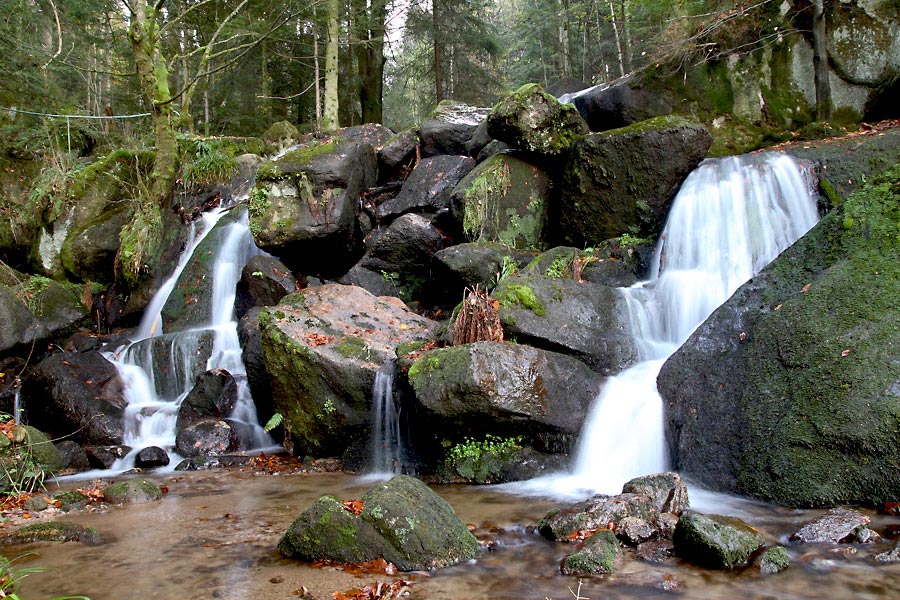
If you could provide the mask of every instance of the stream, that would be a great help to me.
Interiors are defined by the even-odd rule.
[[[57,517],[96,529],[104,542],[97,546],[43,543],[0,548],[0,553],[10,558],[19,557],[18,566],[45,568],[24,578],[20,593],[23,599],[49,598],[65,594],[84,594],[93,600],[174,599],[285,600],[298,597],[294,592],[304,585],[317,600],[329,600],[334,592],[400,578],[411,581],[410,598],[441,600],[524,598],[563,600],[578,592],[579,578],[559,575],[558,563],[572,545],[549,542],[527,529],[556,504],[550,499],[520,497],[491,487],[441,486],[435,488],[468,524],[475,525],[478,540],[493,540],[493,549],[483,551],[475,561],[431,573],[356,576],[333,568],[316,568],[280,557],[275,548],[282,534],[305,507],[321,494],[333,494],[343,499],[359,498],[370,485],[347,473],[266,475],[249,468],[174,474],[154,480],[170,489],[161,501],[110,508],[104,512],[78,512]],[[751,567],[743,572],[710,571],[685,564],[662,566],[631,560],[614,576],[581,579],[580,597],[594,600],[680,597],[715,600],[754,599],[895,599],[900,588],[900,565],[875,564],[870,557],[893,546],[900,527],[900,518],[871,515],[871,527],[886,536],[883,542],[866,546],[851,544],[789,547],[793,565],[778,575],[763,576]],[[793,510],[699,492],[691,488],[695,509],[740,516],[764,532],[770,544],[785,543],[788,535],[823,511]],[[660,586],[677,586],[681,594],[661,590]]]

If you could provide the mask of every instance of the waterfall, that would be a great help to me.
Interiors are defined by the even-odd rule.
[[[655,252],[649,280],[620,290],[628,309],[632,334],[639,353],[639,363],[610,378],[595,400],[581,433],[572,475],[537,479],[512,489],[573,497],[593,493],[619,494],[624,483],[634,477],[668,469],[663,426],[663,403],[656,387],[656,378],[665,360],[685,342],[692,332],[744,283],[816,224],[818,216],[814,197],[798,163],[780,152],[705,160],[685,181],[675,200]]]
[[[377,478],[386,478],[402,472],[406,461],[401,437],[400,408],[395,396],[394,381],[397,367],[395,361],[389,360],[378,371],[373,385],[370,422],[372,426],[370,446],[370,474]]]
[[[124,384],[124,394],[127,404],[125,411],[125,444],[133,450],[112,467],[120,471],[132,467],[136,453],[149,446],[161,447],[174,457],[177,415],[181,403],[191,390],[198,375],[212,369],[225,369],[233,376],[237,385],[237,402],[229,418],[241,427],[242,442],[248,449],[275,446],[272,440],[259,426],[242,359],[234,313],[234,303],[237,284],[246,261],[258,251],[253,243],[246,209],[231,204],[203,214],[201,219],[191,224],[191,237],[172,273],[152,299],[130,344],[106,356],[116,367]],[[200,245],[215,230],[218,239],[208,276],[212,281],[207,317],[202,325],[182,331],[164,332],[162,312],[179,279]],[[238,214],[223,222],[223,217],[233,211]],[[174,468],[177,459],[169,463]]]

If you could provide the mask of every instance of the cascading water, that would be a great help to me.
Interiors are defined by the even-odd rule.
[[[578,497],[591,493],[619,493],[624,482],[636,476],[662,471],[668,468],[663,429],[663,404],[656,387],[656,378],[664,362],[718,306],[723,303],[744,283],[811,228],[818,219],[815,202],[801,168],[791,157],[777,152],[704,161],[685,181],[675,200],[656,250],[649,280],[620,290],[628,307],[632,330],[640,362],[608,380],[593,406],[580,437],[572,475],[540,478],[513,488],[521,491]]]
[[[371,408],[371,420],[372,426],[370,456],[370,475],[376,478],[385,478],[402,472],[406,461],[401,435],[400,408],[395,396],[394,381],[397,367],[395,361],[388,361],[376,374],[373,390]]]
[[[230,419],[240,426],[245,438],[242,442],[249,448],[272,447],[274,443],[258,424],[255,407],[249,390],[234,317],[234,304],[237,282],[248,259],[259,251],[253,243],[245,207],[224,206],[203,214],[202,219],[191,224],[191,238],[172,274],[152,299],[130,344],[107,356],[117,368],[124,384],[124,394],[128,404],[125,411],[125,444],[133,450],[111,468],[118,471],[130,468],[138,451],[149,446],[161,447],[171,454],[175,444],[178,407],[193,387],[197,375],[207,370],[224,369],[233,376],[237,385],[237,401]],[[219,232],[209,275],[212,279],[212,291],[207,319],[202,325],[179,332],[163,332],[163,310],[179,279],[199,246],[215,230]],[[198,364],[197,357],[208,352],[206,363]],[[223,216],[237,210],[233,218],[223,221]]]

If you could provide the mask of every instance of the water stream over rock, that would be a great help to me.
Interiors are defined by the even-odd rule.
[[[632,333],[640,355],[639,362],[608,380],[593,406],[581,435],[572,474],[548,477],[509,486],[513,490],[579,498],[592,493],[619,494],[624,483],[633,477],[667,470],[668,464],[663,428],[663,404],[656,387],[656,378],[664,362],[717,307],[767,264],[817,223],[816,203],[799,162],[779,152],[706,160],[685,181],[675,200],[656,249],[649,280],[620,290],[629,309]]]

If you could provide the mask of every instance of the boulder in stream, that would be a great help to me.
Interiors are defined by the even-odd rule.
[[[712,514],[708,515],[696,513],[683,515],[676,526],[673,538],[676,554],[698,564],[713,568],[730,569],[747,564],[751,558],[765,543],[765,539],[759,531],[737,518]]]
[[[113,504],[126,504],[141,503],[159,500],[163,494],[162,489],[156,484],[143,479],[131,479],[133,480],[121,481],[111,484],[105,491],[105,496],[107,501]]]
[[[867,531],[866,525],[870,522],[870,518],[856,510],[841,507],[830,510],[825,514],[806,524],[790,537],[791,541],[802,543],[837,543],[858,541],[857,537],[860,532]]]
[[[405,571],[443,568],[475,557],[478,549],[478,541],[457,516],[450,505],[418,479],[399,474],[387,482],[375,484],[360,500],[343,502],[332,496],[322,496],[311,505],[295,520],[279,542],[279,551],[286,557],[309,561],[326,559],[341,562],[365,562],[381,558]]]
[[[624,564],[624,553],[614,533],[607,529],[602,529],[589,537],[578,551],[568,555],[562,560],[561,571],[564,575],[597,575],[614,573]]]

